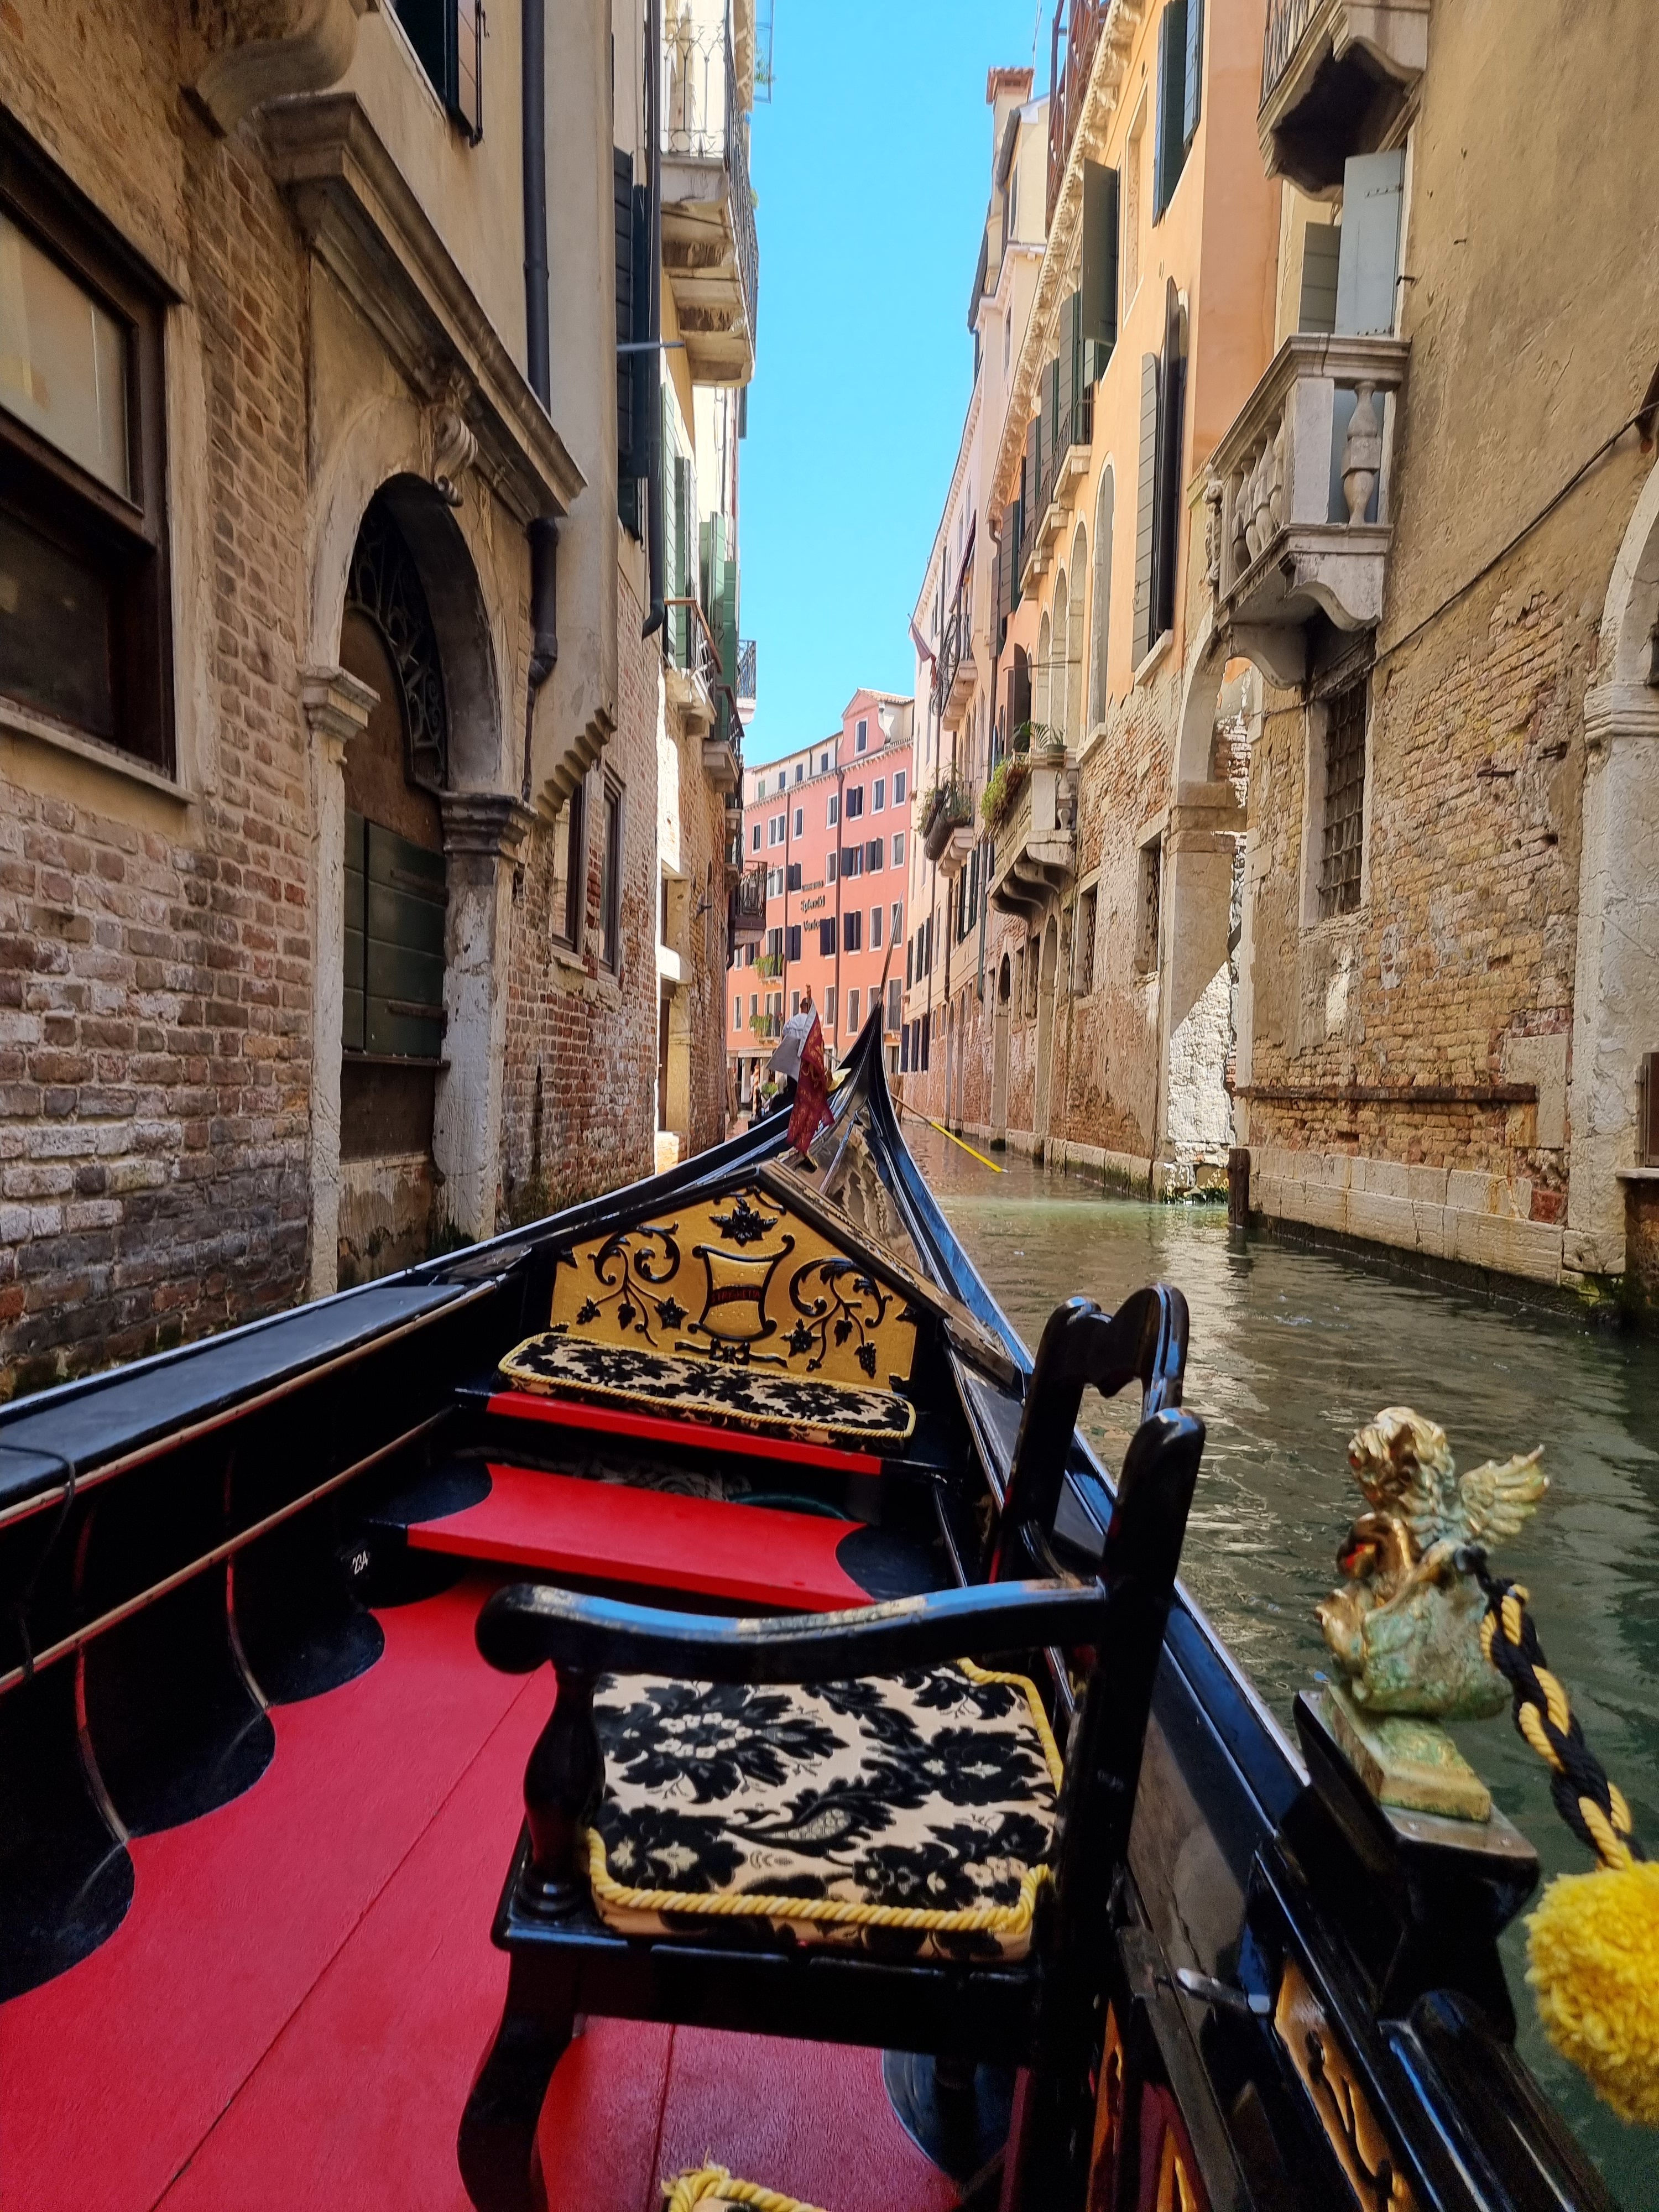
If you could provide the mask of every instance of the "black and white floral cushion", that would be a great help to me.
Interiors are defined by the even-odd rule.
[[[594,1710],[607,1771],[605,1796],[587,1844],[595,1904],[607,1924],[626,1934],[707,1936],[718,1928],[721,1942],[776,1948],[829,1942],[900,1957],[1018,1958],[1025,1955],[1052,1843],[1061,1759],[1034,1686],[960,1662],[887,1680],[793,1687],[697,1685],[651,1678],[603,1680]]]
[[[651,1413],[715,1420],[765,1431],[883,1443],[907,1438],[915,1428],[915,1406],[893,1390],[861,1389],[798,1377],[753,1364],[720,1364],[575,1339],[550,1330],[521,1342],[500,1364],[500,1372],[509,1383],[533,1393],[609,1400]]]

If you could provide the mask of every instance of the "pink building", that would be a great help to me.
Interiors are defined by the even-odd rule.
[[[765,936],[734,945],[727,976],[726,1039],[738,1106],[750,1105],[787,1013],[795,1012],[809,986],[821,1017],[830,1066],[846,1051],[880,998],[890,1068],[896,1069],[903,985],[912,786],[912,700],[862,689],[846,705],[839,730],[744,775],[744,858],[747,870],[765,872]]]

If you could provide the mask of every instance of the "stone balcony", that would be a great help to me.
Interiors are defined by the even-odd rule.
[[[1012,807],[994,831],[994,860],[989,880],[989,898],[996,909],[1038,925],[1058,901],[1074,873],[1077,771],[1062,753],[1033,754],[1031,766]]]
[[[744,386],[753,374],[758,278],[758,252],[754,201],[748,168],[748,141],[727,16],[709,0],[697,0],[665,27],[662,58],[662,261],[694,384]]]
[[[1342,631],[1373,628],[1380,619],[1390,541],[1389,483],[1394,401],[1406,378],[1409,342],[1390,337],[1296,334],[1287,339],[1212,455],[1206,493],[1209,580],[1214,595],[1217,628],[1281,686],[1298,684],[1305,676],[1305,625],[1317,610]]]
[[[1345,159],[1382,143],[1427,63],[1430,0],[1270,0],[1264,45],[1258,134],[1267,174],[1287,176],[1305,191],[1317,192],[1341,184]]]

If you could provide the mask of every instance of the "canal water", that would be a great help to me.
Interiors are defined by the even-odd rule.
[[[1192,1321],[1185,1403],[1206,1420],[1208,1442],[1184,1557],[1184,1579],[1288,1728],[1292,1695],[1322,1670],[1326,1656],[1312,1606],[1337,1580],[1334,1555],[1358,1503],[1344,1455],[1349,1434],[1382,1407],[1404,1403],[1442,1423],[1461,1468],[1541,1443],[1552,1488],[1533,1522],[1497,1559],[1528,1587],[1542,1646],[1571,1694],[1589,1742],[1631,1801],[1638,1834],[1659,1850],[1659,1344],[1377,1273],[1332,1255],[1229,1233],[1220,1208],[1154,1205],[1109,1196],[1085,1177],[1048,1175],[1013,1152],[992,1173],[928,1127],[906,1118],[905,1133],[957,1234],[1011,1320],[1032,1347],[1054,1304],[1079,1291],[1110,1307],[1140,1283],[1162,1277],[1185,1292]],[[1518,1923],[1504,1942],[1526,2056],[1629,2212],[1659,2208],[1659,2136],[1616,2120],[1541,2038],[1525,1984],[1524,1933]],[[1538,1848],[1545,1875],[1586,1869],[1589,1858],[1552,1810],[1543,1766],[1503,1717],[1453,1731],[1504,1809]],[[1090,1395],[1085,1431],[1115,1464],[1133,1421],[1133,1409]]]

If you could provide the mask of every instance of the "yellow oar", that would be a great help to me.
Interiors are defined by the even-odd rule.
[[[901,1110],[909,1112],[916,1118],[920,1118],[993,1172],[1002,1173],[1006,1170],[998,1164],[990,1160],[932,1117],[919,1114],[916,1109],[905,1108],[901,1105]]]

